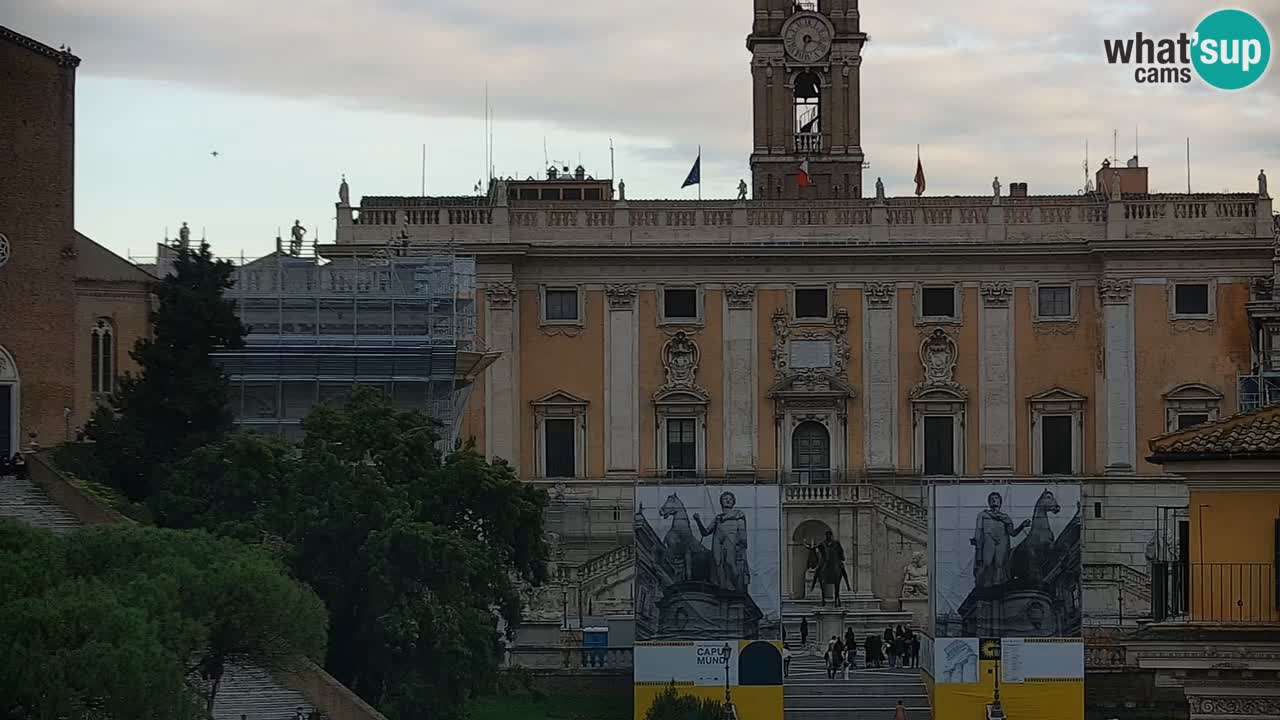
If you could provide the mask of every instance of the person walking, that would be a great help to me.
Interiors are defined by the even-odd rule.
[[[896,667],[896,659],[894,651],[894,635],[892,627],[885,630],[882,640],[884,651],[888,658],[888,666],[892,668]]]
[[[918,635],[913,633],[910,642],[912,662],[912,666],[919,669],[919,658],[920,646],[921,644]]]
[[[907,720],[907,715],[905,707],[901,699],[896,704],[894,720]]]
[[[837,637],[832,648],[831,655],[832,663],[830,679],[835,679],[839,674],[844,666],[845,647],[843,641]]]
[[[800,625],[800,639],[801,647],[803,648],[807,647],[808,633],[808,625],[806,617],[803,617]]]
[[[791,654],[789,649],[784,645],[782,653],[783,655],[783,668],[784,678],[789,676],[789,671],[791,660]]]
[[[846,647],[846,653],[844,669],[844,679],[848,681],[850,671],[856,672],[857,667],[856,664],[857,646],[856,642],[850,642]]]
[[[856,637],[853,631],[852,627],[848,627],[844,636],[844,642],[846,649],[852,646],[856,645]]]
[[[826,666],[827,676],[829,680],[834,678],[834,658],[835,646],[838,641],[836,636],[832,636],[828,643],[824,656],[824,661]]]

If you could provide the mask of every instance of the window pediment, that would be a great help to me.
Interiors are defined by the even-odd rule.
[[[709,400],[708,394],[700,388],[665,389],[655,393],[654,400],[655,405],[662,406],[706,406]]]
[[[1060,387],[1055,387],[1048,390],[1029,396],[1027,401],[1035,411],[1042,413],[1071,413],[1080,412],[1088,399],[1084,396]]]
[[[929,384],[930,385],[920,384],[912,388],[910,392],[910,398],[911,402],[926,403],[933,402],[964,403],[967,399],[967,389],[958,383],[950,382],[949,383]]]
[[[1187,383],[1179,386],[1169,391],[1163,396],[1166,401],[1192,402],[1199,401],[1207,401],[1220,402],[1223,398],[1222,393],[1207,385],[1196,383]]]
[[[566,391],[556,390],[530,402],[536,413],[547,415],[575,415],[584,413],[589,405],[588,401]]]

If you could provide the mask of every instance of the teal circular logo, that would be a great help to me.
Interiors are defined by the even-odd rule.
[[[1218,10],[1204,18],[1197,27],[1192,60],[1197,72],[1205,82],[1214,87],[1225,90],[1238,90],[1252,85],[1265,73],[1270,57],[1270,40],[1267,30],[1259,20],[1249,13],[1234,9]]]

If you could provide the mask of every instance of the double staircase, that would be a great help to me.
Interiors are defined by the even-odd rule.
[[[228,668],[216,697],[213,714],[214,720],[292,720],[300,708],[305,715],[312,712],[313,707],[303,695],[284,686],[269,673],[261,668],[238,666]],[[83,526],[75,516],[52,501],[31,479],[4,475],[0,480],[0,518],[14,519],[32,526],[49,530],[56,534],[67,534]]]

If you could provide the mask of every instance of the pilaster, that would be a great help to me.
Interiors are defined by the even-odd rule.
[[[1132,474],[1136,466],[1135,445],[1135,367],[1133,285],[1131,280],[1108,278],[1099,281],[1098,293],[1103,306],[1104,338],[1104,361],[1106,461],[1105,474]]]
[[[607,462],[606,473],[635,473],[638,469],[639,446],[638,387],[638,317],[636,310],[637,289],[634,284],[608,285],[606,292],[608,307],[604,360],[606,432],[605,447]]]
[[[869,470],[891,471],[896,467],[897,427],[897,332],[896,285],[891,282],[871,282],[864,287],[864,333],[863,374],[866,386],[864,406],[866,461]]]
[[[497,281],[488,283],[485,289],[486,303],[485,341],[488,348],[500,353],[499,358],[489,367],[485,385],[486,397],[486,445],[490,459],[503,458],[519,469],[519,428],[523,410],[518,403],[519,364],[518,317],[518,290],[513,282]]]
[[[863,506],[858,506],[856,510],[855,530],[856,534],[855,547],[856,567],[854,573],[854,599],[874,599],[874,593],[872,589],[873,569],[873,524],[875,513],[873,507]]]
[[[979,376],[981,459],[984,474],[1009,475],[1013,473],[1014,448],[1013,371],[1013,336],[1011,304],[1012,288],[1009,282],[985,282],[980,287],[983,307],[979,321],[981,369]]]
[[[755,352],[755,289],[753,285],[735,284],[725,287],[724,370],[723,402],[725,465],[728,472],[749,472],[755,470],[757,453],[756,443],[757,431]]]

